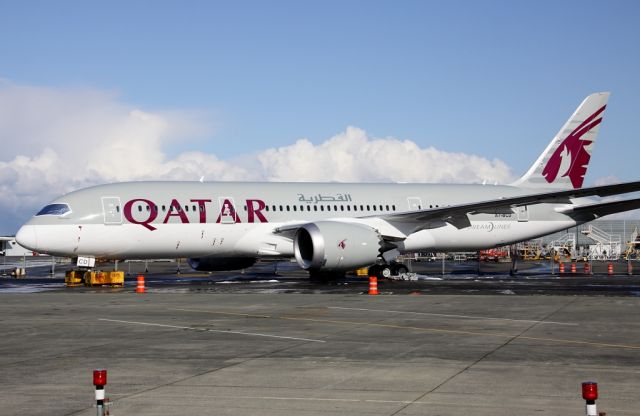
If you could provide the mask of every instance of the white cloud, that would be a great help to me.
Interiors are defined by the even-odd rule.
[[[505,183],[512,179],[509,167],[500,160],[490,161],[480,157],[466,154],[445,152],[432,147],[423,149],[411,141],[391,138],[379,139],[368,137],[364,130],[354,127],[348,127],[345,132],[338,134],[321,144],[313,145],[308,139],[301,139],[289,146],[265,150],[256,156],[263,173],[263,179],[274,181],[327,181],[354,182],[367,181],[390,182],[495,182]]]
[[[614,184],[622,182],[617,176],[613,175],[607,175],[609,176],[601,177],[596,179],[595,182],[594,186],[602,186]]]
[[[208,180],[326,181],[431,182],[507,182],[513,179],[509,167],[500,160],[491,160],[468,154],[445,152],[432,147],[424,149],[411,141],[392,138],[372,138],[362,129],[351,127],[317,145],[303,138],[288,146],[268,149],[232,161],[219,159],[216,155],[190,151],[168,156],[166,147],[178,148],[186,140],[214,135],[212,115],[204,111],[146,111],[120,101],[116,94],[89,88],[51,88],[17,85],[0,78],[0,190],[3,196],[0,200],[0,234],[14,233],[19,224],[43,204],[68,191],[104,182],[153,179],[182,180],[196,180],[203,176]]]

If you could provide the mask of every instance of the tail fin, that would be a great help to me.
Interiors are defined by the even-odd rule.
[[[588,95],[552,140],[544,151],[526,173],[512,185],[526,188],[577,189],[582,187],[587,168],[610,93],[605,92]]]

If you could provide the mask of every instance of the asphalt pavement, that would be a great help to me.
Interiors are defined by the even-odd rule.
[[[462,274],[420,274],[417,281],[380,281],[380,296],[367,295],[367,279],[351,276],[336,282],[312,283],[292,264],[265,264],[237,273],[194,273],[173,263],[156,263],[146,272],[147,293],[135,294],[135,277],[145,265],[135,264],[124,288],[64,288],[60,268],[52,278],[45,266],[33,267],[26,279],[0,277],[0,415],[92,415],[96,413],[91,375],[95,367],[108,370],[107,394],[111,415],[332,415],[463,415],[557,415],[585,413],[579,384],[590,379],[599,383],[598,409],[610,415],[638,415],[636,387],[640,381],[640,326],[637,319],[640,302],[637,276],[576,276],[536,275],[511,277],[506,273]]]

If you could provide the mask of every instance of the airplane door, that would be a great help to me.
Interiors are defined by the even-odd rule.
[[[122,224],[122,216],[120,202],[120,197],[102,197],[102,203],[104,219],[104,224],[111,225],[118,225]]]
[[[407,198],[408,202],[408,206],[410,211],[414,211],[422,209],[422,207],[421,198],[417,197],[411,197]]]
[[[529,220],[529,215],[528,208],[525,204],[524,206],[519,206],[516,208],[517,216],[518,221],[523,222],[525,222]]]

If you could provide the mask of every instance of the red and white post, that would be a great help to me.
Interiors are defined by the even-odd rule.
[[[582,382],[582,396],[586,403],[586,416],[598,416],[595,401],[598,397],[598,391],[596,382]]]
[[[103,369],[98,369],[93,371],[93,383],[95,387],[95,395],[97,412],[97,416],[105,416],[105,386],[107,383],[107,370]]]

